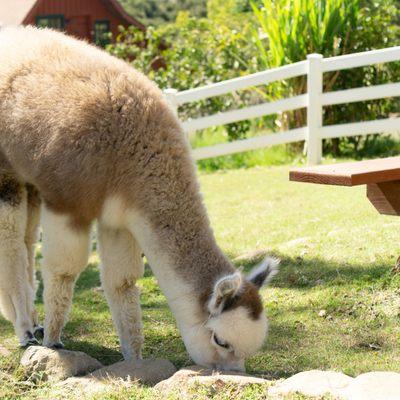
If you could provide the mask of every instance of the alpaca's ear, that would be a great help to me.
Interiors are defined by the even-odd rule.
[[[225,301],[235,296],[239,291],[241,287],[242,283],[242,276],[240,271],[233,274],[220,278],[216,283],[211,297],[208,304],[208,308],[211,314],[219,314],[222,310]]]
[[[247,280],[251,282],[259,288],[269,283],[272,279],[278,272],[280,268],[278,268],[280,261],[279,259],[270,257],[266,257],[259,265],[253,268],[247,276]]]

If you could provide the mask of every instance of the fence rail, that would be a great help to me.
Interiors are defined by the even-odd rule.
[[[319,54],[312,54],[307,56],[307,60],[241,77],[228,80],[193,89],[186,90],[179,92],[173,89],[168,89],[164,92],[173,107],[177,110],[180,105],[233,92],[234,91],[300,76],[307,75],[307,93],[275,101],[187,120],[182,122],[183,127],[187,133],[210,127],[302,108],[307,107],[307,126],[282,132],[232,142],[194,149],[193,156],[197,160],[251,150],[278,144],[282,144],[305,140],[307,144],[307,156],[309,164],[316,164],[320,162],[322,153],[322,139],[377,133],[400,131],[400,118],[392,118],[352,123],[323,126],[322,119],[322,114],[324,106],[400,96],[400,82],[328,92],[323,93],[323,73],[400,60],[400,46],[328,58],[324,58]]]
[[[251,74],[247,76],[236,78],[197,88],[183,91],[176,93],[177,104],[180,105],[190,102],[196,101],[229,93],[233,91],[263,84],[266,84],[303,75],[307,72],[307,61],[301,61],[301,62],[290,64],[285,66]]]
[[[263,116],[285,111],[289,111],[307,106],[307,95],[300,95],[293,97],[284,99],[275,101],[276,102],[265,103],[240,109],[223,112],[209,116],[183,122],[183,126],[186,131],[191,131],[198,130],[213,126],[220,125]]]

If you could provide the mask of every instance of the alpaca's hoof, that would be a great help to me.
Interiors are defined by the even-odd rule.
[[[42,326],[38,325],[34,327],[34,335],[36,339],[41,339],[41,341],[44,337],[44,328]]]
[[[39,345],[39,343],[38,341],[30,331],[26,331],[24,336],[24,340],[20,343],[20,347],[23,348],[28,348],[26,347],[32,346]]]
[[[52,349],[58,350],[63,349],[64,349],[64,344],[60,342],[56,343],[52,344],[54,345],[48,346]]]
[[[38,341],[35,339],[31,340],[29,340],[23,343],[20,343],[20,348],[25,349],[26,349],[31,346],[36,346],[40,345]]]

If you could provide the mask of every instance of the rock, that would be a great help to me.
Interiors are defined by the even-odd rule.
[[[87,376],[98,380],[111,379],[117,379],[117,378],[125,380],[139,381],[146,384],[153,385],[170,377],[176,372],[176,368],[170,361],[163,359],[143,359],[145,360],[126,361],[122,361],[100,369]]]
[[[57,385],[61,395],[66,393],[73,393],[75,397],[80,393],[94,395],[100,392],[111,391],[115,388],[128,387],[135,384],[139,381],[146,384],[153,385],[164,379],[169,378],[176,370],[172,363],[163,359],[145,359],[147,360],[125,361],[119,362],[100,369],[83,377],[71,377],[62,382]]]
[[[57,384],[57,388],[59,389],[59,394],[61,398],[66,392],[75,395],[75,398],[77,394],[93,395],[103,391],[110,390],[114,384],[113,382],[104,380],[99,380],[85,376],[83,377],[71,377]],[[121,381],[117,381],[119,386],[125,383]]]
[[[400,373],[392,372],[370,372],[362,374],[357,377],[344,389],[336,391],[334,394],[346,400],[400,400]]]
[[[268,390],[268,395],[285,395],[297,393],[307,396],[313,396],[315,397],[322,396],[327,393],[335,393],[339,390],[344,388],[352,382],[354,378],[352,378],[342,373],[330,371],[309,370],[309,371],[301,372],[279,383]]]
[[[239,387],[243,387],[250,384],[260,384],[265,385],[270,383],[267,380],[240,373],[232,372],[217,372],[194,365],[181,369],[168,379],[156,384],[155,389],[162,393],[164,397],[170,392],[179,391],[182,398],[186,391],[186,390],[195,385],[213,385],[219,388],[221,388],[228,384],[233,384]]]
[[[24,367],[27,374],[36,376],[43,380],[49,380],[54,381],[63,380],[71,376],[84,375],[102,367],[103,365],[97,360],[82,352],[77,351],[59,350],[55,350],[39,346],[30,346],[24,353],[21,359],[20,364]]]

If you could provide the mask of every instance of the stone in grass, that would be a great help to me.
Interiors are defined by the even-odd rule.
[[[61,390],[71,392],[75,394],[80,393],[93,394],[104,391],[110,391],[116,386],[119,388],[124,387],[128,387],[133,383],[139,382],[144,384],[153,385],[168,378],[176,372],[176,369],[172,363],[164,359],[144,359],[146,360],[122,361],[105,367],[83,377],[72,377],[62,382],[58,385]]]
[[[268,390],[268,395],[278,395],[282,396],[297,393],[307,396],[318,397],[328,393],[329,394],[335,393],[351,384],[354,378],[348,376],[342,373],[330,371],[309,370],[299,373],[279,383]]]
[[[243,387],[252,384],[257,384],[268,385],[270,382],[264,379],[251,376],[246,374],[228,371],[224,372],[218,372],[195,365],[181,369],[168,379],[160,382],[155,387],[156,390],[160,392],[165,396],[169,393],[178,392],[180,393],[182,397],[187,394],[188,390],[192,387],[199,385],[213,386],[221,389],[227,385],[234,385],[239,387]]]
[[[113,380],[118,379],[135,381],[139,381],[144,384],[153,385],[170,377],[176,372],[176,368],[170,361],[163,359],[145,359],[141,360],[123,361],[101,368],[97,370],[87,377],[98,380],[106,380],[104,379]]]
[[[85,353],[79,351],[55,350],[39,346],[30,346],[24,353],[20,362],[24,368],[26,373],[34,377],[44,380],[56,381],[63,380],[69,377],[86,374],[104,366],[97,360]]]
[[[117,385],[120,389],[122,385],[126,386],[125,382],[118,380],[114,381],[98,380],[89,376],[84,376],[82,377],[71,377],[63,381],[57,383],[55,387],[55,394],[60,398],[67,397],[67,395],[73,395],[76,399],[78,395],[92,395],[96,394],[100,392],[112,390],[114,385]]]
[[[400,373],[392,372],[370,372],[362,374],[357,377],[345,388],[335,393],[340,398],[348,400],[400,400]]]

